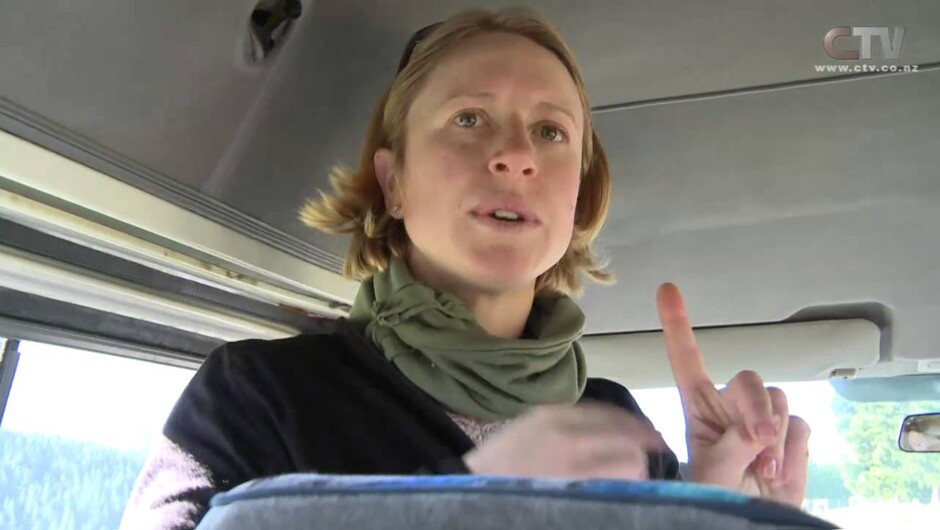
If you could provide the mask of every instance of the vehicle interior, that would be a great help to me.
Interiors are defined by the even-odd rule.
[[[4,344],[0,375],[0,524],[2,528],[114,528],[147,448],[189,377],[209,352],[230,340],[286,338],[348,313],[358,285],[341,275],[349,239],[315,232],[297,220],[302,204],[328,186],[329,167],[356,162],[369,115],[396,69],[401,49],[414,31],[463,9],[515,5],[504,1],[258,0],[193,2],[95,1],[0,3],[0,334]],[[579,60],[591,100],[594,124],[612,169],[612,200],[596,250],[609,258],[616,285],[588,285],[580,302],[588,319],[583,345],[591,376],[613,379],[629,388],[684,461],[683,422],[656,312],[656,288],[665,281],[681,287],[711,376],[721,383],[747,368],[787,391],[793,413],[804,416],[813,430],[809,486],[804,511],[851,528],[916,528],[940,517],[940,455],[897,442],[905,416],[940,412],[940,4],[932,0],[656,2],[598,0],[585,2],[528,1],[558,28]],[[832,28],[888,28],[870,38],[858,33],[834,39],[836,49],[862,51],[856,60],[834,59],[825,47]],[[55,494],[59,507],[50,515],[36,498]],[[64,472],[57,459],[86,466]]]

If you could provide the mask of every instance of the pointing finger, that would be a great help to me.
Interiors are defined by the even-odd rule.
[[[665,345],[670,365],[676,382],[684,401],[695,393],[696,389],[706,386],[715,387],[706,371],[703,359],[690,324],[681,294],[675,284],[667,283],[660,286],[657,297],[658,310],[663,329]]]

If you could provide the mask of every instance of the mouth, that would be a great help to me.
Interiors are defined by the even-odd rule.
[[[527,208],[527,206],[520,201],[515,201],[515,204],[494,204],[485,206],[472,211],[471,214],[475,217],[489,221],[511,225],[531,225],[538,224],[538,219],[532,211]]]
[[[482,215],[491,219],[504,222],[517,224],[526,222],[525,216],[519,212],[503,209],[499,209]]]
[[[501,234],[508,235],[530,233],[540,225],[539,221],[533,214],[521,209],[497,208],[472,212],[471,218],[478,224],[488,230],[494,231]]]

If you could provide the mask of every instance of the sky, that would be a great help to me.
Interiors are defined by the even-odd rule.
[[[146,452],[161,430],[163,423],[179,395],[194,374],[192,370],[116,356],[89,352],[31,342],[22,342],[19,347],[21,355],[0,430],[54,434],[71,439],[92,441],[123,450]]]
[[[22,354],[0,430],[56,434],[71,439],[92,441],[119,449],[146,453],[179,395],[194,374],[193,370],[115,356],[23,341],[19,348]],[[787,393],[791,413],[802,416],[811,426],[810,453],[816,463],[835,462],[847,457],[848,448],[835,429],[836,419],[829,407],[835,392],[827,381],[776,384]],[[683,462],[688,458],[683,433],[685,429],[678,393],[675,388],[632,391],[642,409]]]

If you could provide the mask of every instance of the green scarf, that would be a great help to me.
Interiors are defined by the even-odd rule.
[[[535,404],[573,404],[579,399],[586,385],[586,369],[584,355],[577,341],[584,332],[585,315],[570,297],[557,294],[536,297],[527,327],[530,338],[505,339],[492,336],[482,328],[468,308],[454,295],[437,292],[414,279],[403,259],[392,257],[388,268],[362,283],[348,319],[360,328],[412,382],[453,412],[486,421],[492,421],[513,418]]]

